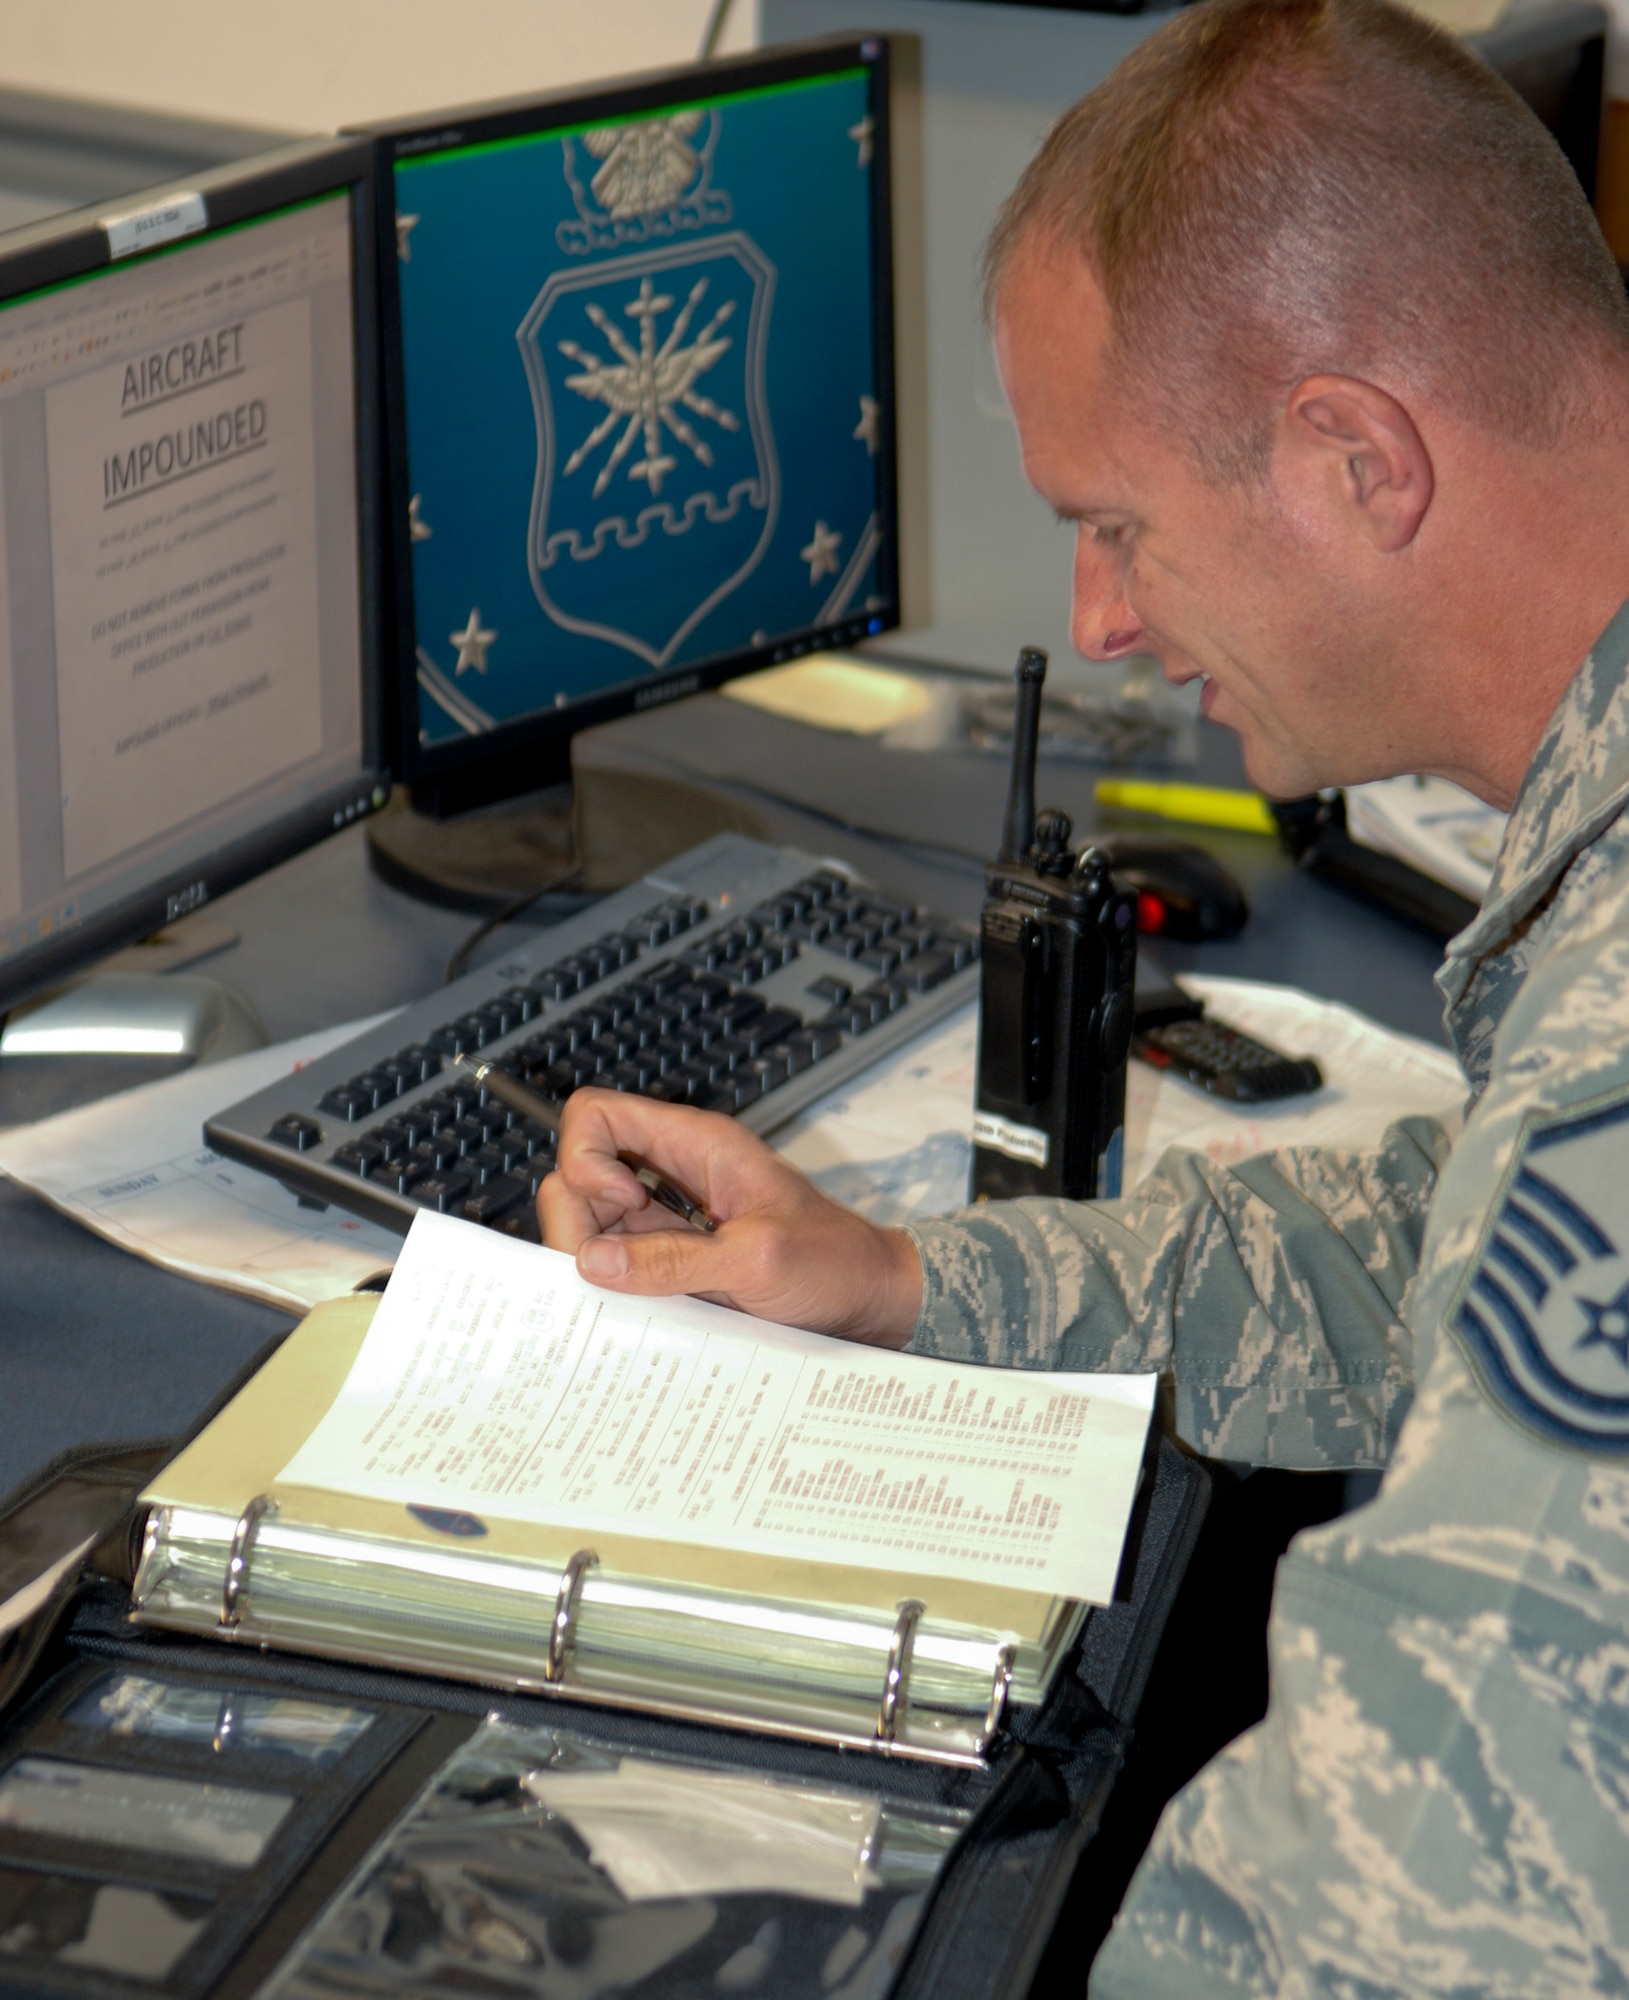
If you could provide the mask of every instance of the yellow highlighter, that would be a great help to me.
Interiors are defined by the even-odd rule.
[[[1100,806],[1146,813],[1188,823],[1270,835],[1278,833],[1277,824],[1265,799],[1258,793],[1242,789],[1131,779],[1100,779],[1095,786],[1095,799]]]

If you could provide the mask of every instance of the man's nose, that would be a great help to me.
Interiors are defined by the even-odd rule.
[[[1137,650],[1143,642],[1143,630],[1127,599],[1119,555],[1096,540],[1088,527],[1077,531],[1073,571],[1071,638],[1078,652],[1088,659],[1111,659]]]

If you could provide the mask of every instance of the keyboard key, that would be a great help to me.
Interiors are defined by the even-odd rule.
[[[557,1133],[538,1120],[527,1117],[508,1134],[504,1143],[524,1141],[527,1157],[533,1159],[548,1156],[551,1160],[557,1149]]]
[[[299,1152],[309,1151],[322,1142],[323,1134],[318,1122],[302,1114],[290,1112],[279,1117],[267,1132],[268,1139]]]
[[[369,1136],[380,1148],[381,1158],[385,1161],[393,1161],[409,1150],[414,1141],[399,1120],[393,1119],[375,1128]]]
[[[428,1039],[432,1049],[447,1057],[474,1052],[481,1048],[489,1037],[486,1023],[475,1015],[466,1015],[437,1029]]]
[[[348,1084],[331,1089],[319,1102],[319,1108],[347,1122],[354,1122],[370,1114],[374,1108],[372,1094]]]
[[[352,1088],[359,1090],[370,1098],[370,1109],[379,1109],[394,1101],[400,1091],[401,1086],[398,1078],[381,1069],[363,1073],[352,1080]]]
[[[894,972],[899,962],[899,954],[879,943],[855,954],[856,963],[864,966],[884,979]]]
[[[879,1020],[889,1014],[899,1011],[908,1004],[908,995],[903,985],[897,980],[884,980],[867,987],[855,996],[855,1004],[864,1003],[871,1007],[874,1017]]]
[[[408,1194],[431,1170],[425,1163],[409,1156],[377,1171],[375,1178],[392,1185],[398,1194]]]
[[[761,1090],[766,1093],[787,1081],[794,1072],[794,1064],[790,1055],[786,1053],[784,1044],[778,1044],[772,1049],[753,1058],[750,1067],[761,1080]]]
[[[754,1102],[763,1094],[764,1082],[762,1075],[749,1066],[733,1072],[721,1088],[724,1099],[724,1107],[738,1113]]]
[[[701,1046],[700,1037],[687,1033],[661,1037],[650,1050],[640,1052],[656,1060],[659,1074],[666,1075],[680,1068],[696,1054]]]
[[[795,1074],[839,1050],[842,1044],[841,1030],[818,1023],[794,1032],[778,1045],[777,1052],[786,1056],[793,1062]]]
[[[517,1175],[492,1178],[464,1201],[462,1212],[466,1219],[479,1223],[491,1223],[527,1199],[527,1188],[524,1179]]]
[[[335,1166],[364,1178],[368,1177],[373,1168],[383,1163],[383,1149],[369,1136],[365,1136],[337,1148],[331,1157]]]
[[[705,1063],[710,1080],[717,1082],[749,1063],[754,1052],[746,1034],[720,1037],[709,1045],[704,1055],[696,1060]]]
[[[623,1061],[614,1065],[596,1078],[596,1086],[624,1092],[639,1092],[650,1078],[648,1072],[642,1074],[640,1066],[630,1061]]]
[[[569,958],[560,961],[536,976],[531,983],[534,989],[547,1000],[558,1001],[570,998],[590,982],[591,976],[587,968],[579,959]]]
[[[409,1156],[427,1171],[440,1172],[452,1166],[460,1156],[459,1142],[450,1130],[444,1130],[417,1143]]]
[[[644,982],[657,998],[665,998],[687,984],[691,977],[690,969],[675,960],[669,959],[648,969],[643,976]]]
[[[921,953],[904,964],[896,976],[916,992],[926,992],[943,983],[957,969],[953,953],[942,949],[933,949]]]
[[[753,1056],[761,1055],[779,1040],[803,1025],[801,1017],[790,1009],[771,1006],[750,1022],[743,1032]]]
[[[840,1006],[851,998],[853,990],[852,985],[831,975],[824,975],[810,983],[807,990],[811,996],[829,1006]]]
[[[715,1022],[723,1033],[732,1034],[741,1030],[745,1025],[765,1012],[765,1003],[758,995],[736,991],[709,1010],[708,1018]]]
[[[460,1156],[466,1156],[474,1153],[487,1142],[488,1134],[482,1121],[472,1116],[465,1116],[454,1122],[440,1137],[450,1138],[457,1143]]]
[[[411,1197],[419,1205],[444,1213],[456,1213],[460,1205],[471,1192],[472,1184],[469,1175],[459,1172],[430,1172],[415,1183],[410,1191]]]
[[[496,1232],[533,1244],[540,1244],[542,1240],[540,1224],[534,1207],[529,1202],[523,1206],[518,1206],[507,1211],[491,1225]]]
[[[512,1163],[505,1158],[503,1148],[495,1142],[489,1141],[465,1157],[462,1163],[462,1170],[471,1173],[479,1185],[484,1186],[490,1181],[508,1172]]]
[[[416,1072],[416,1081],[427,1082],[439,1073],[443,1067],[441,1056],[426,1044],[414,1044],[400,1051],[393,1060],[405,1066],[411,1072]]]

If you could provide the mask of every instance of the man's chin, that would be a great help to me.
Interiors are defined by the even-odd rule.
[[[1253,743],[1243,730],[1234,730],[1241,738],[1245,772],[1249,782],[1269,800],[1286,801],[1307,797],[1332,781],[1315,774],[1299,757]]]

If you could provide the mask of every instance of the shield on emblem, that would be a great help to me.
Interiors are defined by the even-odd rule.
[[[779,504],[779,475],[766,398],[765,354],[775,271],[745,235],[735,231],[698,244],[676,245],[553,275],[517,330],[535,407],[539,450],[527,549],[532,586],[547,616],[562,628],[626,649],[655,670],[669,664],[699,623],[754,571],[772,538]]]

